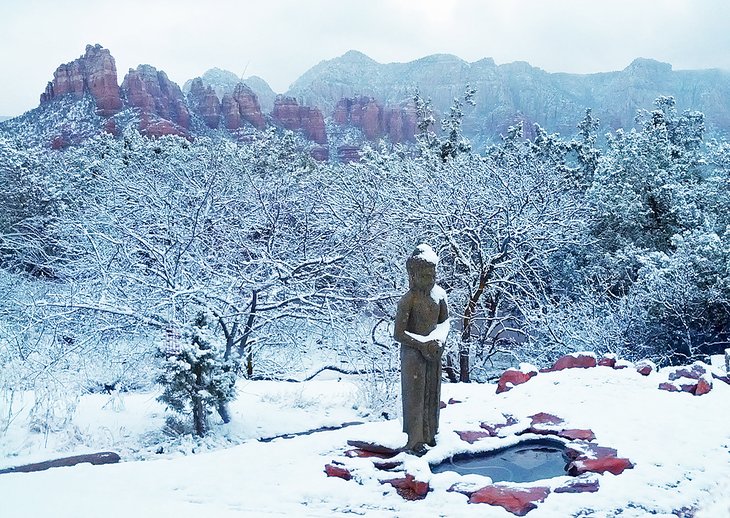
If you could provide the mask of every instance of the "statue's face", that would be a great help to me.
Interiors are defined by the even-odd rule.
[[[436,267],[425,265],[420,265],[411,271],[411,280],[414,288],[420,290],[430,292],[434,287],[436,279]]]

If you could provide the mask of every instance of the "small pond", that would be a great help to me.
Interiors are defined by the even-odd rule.
[[[471,474],[477,474],[490,477],[493,482],[530,482],[554,477],[567,475],[566,468],[568,460],[565,454],[565,444],[559,441],[548,439],[533,439],[524,441],[512,446],[487,452],[459,454],[430,467],[433,473],[439,473],[447,471],[454,471],[462,475]]]

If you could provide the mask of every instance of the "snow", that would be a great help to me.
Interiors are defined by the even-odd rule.
[[[439,340],[442,344],[446,342],[450,328],[450,319],[446,319],[444,322],[437,324],[433,331],[425,336],[412,333],[405,330],[405,334],[414,339],[423,343],[426,343],[433,340]]]
[[[439,261],[438,255],[436,253],[430,245],[421,243],[415,248],[419,251],[418,255],[414,255],[414,257],[432,264],[437,265]]]
[[[0,461],[4,466],[106,449],[122,452],[122,464],[57,468],[42,472],[0,475],[0,497],[2,518],[65,517],[334,516],[479,516],[512,517],[504,510],[484,504],[467,504],[465,495],[445,491],[455,482],[477,486],[486,481],[475,476],[463,477],[447,472],[431,476],[428,463],[457,452],[503,446],[516,440],[514,436],[479,439],[473,446],[461,441],[454,430],[478,430],[480,422],[501,423],[508,413],[524,423],[534,413],[547,412],[564,418],[566,427],[593,429],[598,444],[618,449],[619,456],[629,458],[636,466],[620,475],[598,475],[600,491],[586,494],[551,494],[528,515],[533,518],[577,516],[672,517],[675,510],[699,508],[698,517],[730,516],[730,427],[727,420],[730,386],[718,381],[711,392],[702,396],[658,390],[659,373],[642,376],[632,369],[593,368],[544,373],[508,392],[496,395],[494,384],[443,384],[442,399],[463,401],[443,409],[437,445],[422,458],[404,455],[408,472],[431,484],[432,490],[423,501],[405,502],[393,489],[377,480],[400,476],[375,470],[367,459],[350,459],[361,467],[354,481],[326,477],[322,467],[343,454],[348,439],[373,440],[396,447],[406,441],[398,420],[372,422],[262,443],[256,439],[361,419],[353,406],[358,386],[347,378],[295,383],[255,381],[241,384],[233,410],[233,423],[216,425],[211,436],[201,441],[172,439],[159,433],[165,418],[154,393],[82,396],[71,428],[42,435],[27,432],[27,402],[0,438]],[[154,455],[158,442],[166,444],[165,454]]]

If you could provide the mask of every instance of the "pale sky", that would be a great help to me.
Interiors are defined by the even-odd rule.
[[[490,56],[499,64],[520,60],[550,71],[586,73],[624,69],[636,56],[670,62],[676,69],[719,68],[730,69],[730,0],[239,0],[0,0],[0,115],[17,115],[38,105],[38,99],[57,66],[81,56],[87,44],[100,44],[109,49],[116,60],[119,84],[129,68],[145,62],[165,71],[179,85],[213,67],[264,78],[276,92],[282,92],[306,70],[321,61],[339,56],[353,48],[382,63],[410,61],[433,53],[449,53],[471,62]]]

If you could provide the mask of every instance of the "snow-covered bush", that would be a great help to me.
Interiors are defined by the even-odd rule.
[[[163,394],[158,398],[176,412],[192,416],[194,428],[197,435],[204,436],[209,429],[208,416],[213,409],[218,409],[224,419],[228,419],[225,405],[235,397],[235,376],[232,363],[224,361],[220,350],[213,346],[211,335],[205,315],[200,313],[192,325],[188,326],[181,334],[180,341],[172,347],[168,343],[162,352],[165,356],[163,371],[158,378],[158,382],[163,386]]]

